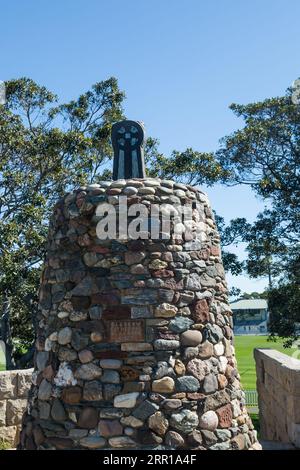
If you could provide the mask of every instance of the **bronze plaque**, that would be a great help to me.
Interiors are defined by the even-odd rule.
[[[120,343],[125,342],[135,342],[144,341],[144,326],[143,321],[139,320],[117,320],[115,321],[111,321],[109,327],[109,340],[112,342],[116,342]]]

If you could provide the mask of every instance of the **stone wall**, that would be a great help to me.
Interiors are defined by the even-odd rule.
[[[28,392],[31,384],[32,368],[27,370],[22,370],[4,371],[0,372],[0,441],[3,440],[10,443],[12,447],[16,446],[18,442],[22,418],[24,412],[27,404],[27,400]]]
[[[262,440],[269,440],[290,443],[300,449],[300,361],[274,350],[268,349],[255,349],[254,356],[256,361],[257,379],[257,386],[259,402],[259,408],[261,432],[260,436]]]
[[[242,449],[259,448],[252,422],[246,410],[244,393],[241,389],[232,340],[232,314],[228,303],[227,290],[219,243],[219,236],[207,196],[195,188],[170,181],[146,178],[105,182],[80,188],[65,196],[55,207],[50,225],[47,252],[41,283],[33,387],[27,416],[24,420],[20,440],[20,449],[54,449],[145,448]],[[104,211],[108,204],[119,214],[124,214],[124,196],[130,209],[135,204],[142,204],[146,211],[146,226],[143,230],[144,239],[123,238],[102,240],[98,234],[99,224],[105,222]],[[169,238],[148,233],[152,221],[151,204],[160,205],[162,215],[172,214]],[[181,227],[179,213],[183,205],[193,208],[189,228],[179,238],[177,228]],[[128,224],[133,222],[128,213]]]

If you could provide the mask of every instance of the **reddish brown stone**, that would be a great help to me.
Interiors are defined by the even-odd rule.
[[[228,381],[225,375],[221,374],[218,374],[218,381],[219,387],[220,389],[224,389],[227,386],[228,382]]]
[[[120,359],[127,358],[128,354],[127,352],[124,352],[120,350],[121,351],[98,351],[94,352],[94,354],[95,358],[100,359],[107,359],[105,358],[114,359]]]
[[[195,302],[192,308],[192,316],[193,320],[197,323],[207,323],[209,319],[209,308],[206,300],[202,299]]]
[[[190,400],[202,400],[206,398],[206,395],[199,392],[196,392],[192,393],[187,393],[187,398]]]
[[[94,252],[95,253],[106,254],[110,252],[110,249],[106,247],[103,247],[98,245],[94,245],[94,246],[88,248],[88,251]]]
[[[164,284],[164,288],[170,289],[175,291],[177,290],[181,290],[185,287],[184,286],[183,280],[177,282],[173,279],[167,279]]]
[[[99,426],[98,428],[101,436],[106,437],[116,436],[121,435],[123,431],[123,427],[122,426],[119,422],[118,420],[110,420],[104,419],[106,420],[100,420],[99,422]]]
[[[123,366],[120,371],[121,377],[123,381],[132,381],[137,380],[140,374],[141,373],[137,370],[131,367],[127,366]]]
[[[130,240],[128,243],[128,249],[131,251],[143,251],[145,244],[143,240]]]
[[[48,365],[43,371],[43,377],[46,379],[51,382],[51,381],[55,374],[55,371],[54,371],[52,366],[50,365]]]
[[[85,309],[89,308],[90,304],[90,298],[85,296],[74,296],[71,298],[71,302],[74,309],[77,310]]]
[[[190,447],[191,446],[193,448],[197,447],[202,444],[202,436],[200,431],[199,430],[195,430],[187,436],[187,441]]]
[[[102,318],[108,320],[113,320],[118,319],[116,320],[125,319],[130,319],[131,317],[131,308],[132,307],[119,305],[115,307],[110,307],[103,310]]]
[[[78,427],[80,428],[87,429],[91,429],[96,427],[98,423],[98,413],[97,409],[90,407],[86,407],[84,408],[83,408],[80,414],[78,421]]]
[[[73,440],[68,438],[52,437],[48,438],[47,441],[51,444],[57,449],[59,450],[70,449],[74,446]]]
[[[134,197],[128,197],[127,200],[127,205],[129,206],[135,204],[139,204],[141,202],[141,198],[136,196],[132,196]]]
[[[97,305],[101,304],[108,305],[118,305],[119,303],[119,298],[117,295],[116,296],[112,290],[110,294],[96,294],[91,296],[91,299],[92,305]]]
[[[152,275],[157,278],[167,278],[174,277],[174,275],[173,271],[168,270],[164,269],[159,269],[161,270],[154,271],[153,270]]]
[[[167,331],[162,330],[158,330],[157,333],[157,337],[158,339],[175,340],[179,340],[179,335],[176,334],[170,331],[166,330]]]
[[[136,392],[140,392],[144,391],[149,388],[149,383],[141,382],[137,382],[133,381],[131,382],[126,382],[122,390],[122,393],[126,394],[127,393]],[[147,388],[146,386],[147,384]]]
[[[211,245],[210,251],[212,256],[218,256],[220,255],[220,251],[219,246],[217,246],[213,245],[212,247]]]
[[[81,399],[82,395],[82,390],[80,387],[76,386],[72,387],[68,387],[63,389],[62,395],[62,399],[65,403],[70,404],[74,404],[78,403]]]
[[[231,404],[227,404],[227,405],[221,407],[216,410],[216,414],[218,415],[219,421],[219,427],[222,428],[228,428],[231,426],[232,422],[232,413]]]
[[[108,195],[119,195],[121,193],[121,189],[119,188],[109,188],[109,190],[108,188],[106,192],[107,194]]]

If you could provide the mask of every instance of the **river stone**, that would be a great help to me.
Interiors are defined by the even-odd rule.
[[[154,341],[154,349],[158,351],[166,351],[170,350],[177,349],[180,347],[180,342],[176,340],[167,340],[159,339]]]
[[[151,415],[156,412],[159,408],[159,406],[153,403],[148,400],[144,400],[132,413],[132,415],[138,419],[144,421]]]
[[[185,374],[186,370],[186,368],[184,364],[180,359],[176,359],[175,362],[174,367],[174,371],[175,371],[177,375],[181,376]]]
[[[66,345],[71,342],[72,334],[72,329],[69,327],[65,327],[58,332],[58,343],[61,345]]]
[[[181,376],[183,377],[179,377],[176,381],[176,389],[181,392],[197,392],[200,386],[199,382],[195,377],[191,376]]]
[[[73,428],[75,429],[70,429],[69,433],[69,437],[75,439],[80,439],[87,436],[88,432],[89,431],[85,429],[81,429]]]
[[[159,259],[155,259],[151,261],[148,266],[150,270],[161,270],[165,269],[168,265],[168,263]]]
[[[137,399],[140,393],[134,392],[131,393],[125,394],[114,397],[114,407],[119,408],[133,408],[136,404]]]
[[[102,389],[102,385],[100,382],[96,381],[89,381],[84,384],[83,395],[83,400],[90,401],[98,401],[103,399]]]
[[[210,448],[212,450],[229,450],[230,448],[230,442],[228,441],[226,442],[221,442],[211,445]]]
[[[184,349],[184,352],[183,356],[184,360],[188,360],[187,361],[198,356],[198,351],[199,353],[198,347],[188,347]]]
[[[155,316],[158,317],[168,318],[173,317],[175,316],[178,310],[179,309],[175,306],[167,303],[163,303],[156,307],[155,312]]]
[[[92,320],[99,320],[102,316],[102,312],[103,310],[101,306],[95,305],[89,309],[89,315]]]
[[[170,420],[170,425],[176,429],[184,433],[184,434],[188,434],[192,432],[198,425],[199,421],[197,413],[189,410],[188,409],[184,409],[179,413],[175,413],[171,415]]]
[[[147,255],[143,252],[137,252],[127,251],[125,254],[125,261],[126,265],[131,265],[140,263],[145,257]]]
[[[218,425],[218,417],[216,413],[214,411],[210,410],[211,411],[208,411],[201,416],[199,423],[199,427],[202,429],[210,431],[214,431],[217,429]]]
[[[211,393],[215,392],[218,388],[218,381],[216,375],[212,374],[210,374],[205,377],[202,387],[204,393]]]
[[[101,378],[102,383],[120,384],[120,377],[118,372],[117,371],[106,369],[108,370],[104,370],[104,372]]]
[[[215,433],[217,437],[220,441],[224,442],[230,439],[231,437],[231,432],[227,429],[216,429]]]
[[[120,419],[123,415],[123,413],[121,409],[109,408],[102,408],[100,411],[100,418],[107,419]]]
[[[98,410],[94,408],[90,407],[86,407],[81,410],[80,415],[78,421],[78,427],[86,429],[91,429],[96,428],[96,427],[98,423]]]
[[[100,367],[102,367],[104,369],[120,369],[120,368],[122,365],[122,361],[118,359],[104,359],[100,360]]]
[[[88,436],[88,437],[81,438],[79,442],[81,446],[90,449],[95,449],[102,448],[106,445],[106,441],[104,438],[97,436]]]
[[[46,365],[48,361],[49,356],[49,352],[43,351],[42,352],[38,352],[36,355],[36,363],[38,370],[42,370],[45,369]]]
[[[207,340],[213,344],[216,344],[223,339],[223,335],[222,330],[218,325],[214,325],[208,324],[203,331],[204,339]]]
[[[207,372],[207,367],[205,363],[199,359],[195,358],[188,362],[186,369],[190,373],[195,377],[201,382],[204,378]]]
[[[177,333],[181,333],[189,329],[193,322],[192,320],[186,317],[180,316],[178,316],[170,321],[169,328],[172,331]]]
[[[196,330],[187,330],[182,333],[180,339],[182,345],[186,346],[190,346],[194,347],[199,345],[201,343],[202,339],[202,335],[200,331]]]
[[[198,350],[198,354],[200,359],[205,359],[210,358],[213,354],[213,346],[210,342],[206,341],[205,341],[199,345]]]
[[[38,399],[41,400],[47,400],[49,399],[51,395],[52,387],[50,383],[45,379],[43,379],[39,387],[38,395]]]
[[[72,387],[67,387],[63,389],[62,394],[62,400],[65,402],[63,403],[72,404],[70,405],[78,403],[81,400],[82,396],[82,389],[78,386],[74,386]]]
[[[152,391],[159,393],[171,393],[173,392],[175,387],[175,383],[173,379],[170,377],[163,377],[163,378],[156,380],[155,379],[152,383]]]
[[[181,435],[174,431],[168,431],[165,437],[165,441],[166,445],[172,448],[179,448],[184,446],[184,439]]]
[[[150,416],[148,422],[150,430],[151,429],[157,434],[161,436],[164,436],[168,428],[169,423],[165,416],[164,416],[162,412],[159,411]]]
[[[99,432],[102,437],[108,437],[121,435],[123,432],[123,428],[118,420],[116,420],[100,419],[98,427]]]
[[[224,354],[224,350],[225,350],[224,346],[222,342],[220,342],[214,345],[214,354],[217,356],[222,356]]]
[[[77,359],[77,352],[67,347],[60,347],[58,353],[58,357],[61,362],[69,362],[73,361]]]
[[[119,436],[117,437],[113,437],[109,439],[109,445],[114,448],[118,448],[135,447],[136,445],[136,444],[130,437],[126,436]]]
[[[122,389],[122,385],[116,384],[104,384],[103,394],[104,396],[104,400],[108,401],[112,401],[116,395],[120,394],[120,393]]]
[[[163,405],[166,410],[172,410],[170,411],[177,409],[181,407],[182,403],[183,402],[179,399],[166,399],[165,401],[164,399]]]
[[[128,186],[123,189],[123,193],[128,196],[130,196],[135,195],[138,191],[136,187],[130,186]]]
[[[92,361],[94,357],[92,352],[89,350],[86,349],[79,352],[78,355],[80,362],[84,364]]]
[[[80,379],[87,380],[92,380],[101,377],[102,373],[102,369],[92,363],[87,363],[89,364],[84,364],[79,367],[76,371],[75,373],[75,377]]]
[[[200,291],[202,287],[200,279],[200,276],[196,273],[190,273],[186,278],[186,286],[185,286],[187,290],[196,291]]]
[[[39,409],[39,418],[43,420],[47,420],[49,418],[50,414],[50,404],[45,401],[39,401],[38,405]]]
[[[125,426],[129,426],[133,428],[138,428],[142,426],[143,426],[143,421],[134,417],[134,416],[129,415],[120,419],[121,424]]]
[[[56,421],[65,421],[67,417],[64,407],[61,402],[60,400],[56,399],[53,402],[51,410],[51,415],[55,422]]]
[[[202,429],[201,433],[205,444],[210,447],[211,446],[215,445],[217,442],[217,438],[213,431]]]

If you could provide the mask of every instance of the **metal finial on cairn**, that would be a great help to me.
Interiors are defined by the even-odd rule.
[[[145,178],[146,176],[145,172],[144,153],[145,130],[142,123],[129,120],[126,120],[116,123],[112,127],[112,143],[114,151],[113,176],[113,180],[121,179],[140,178]]]

